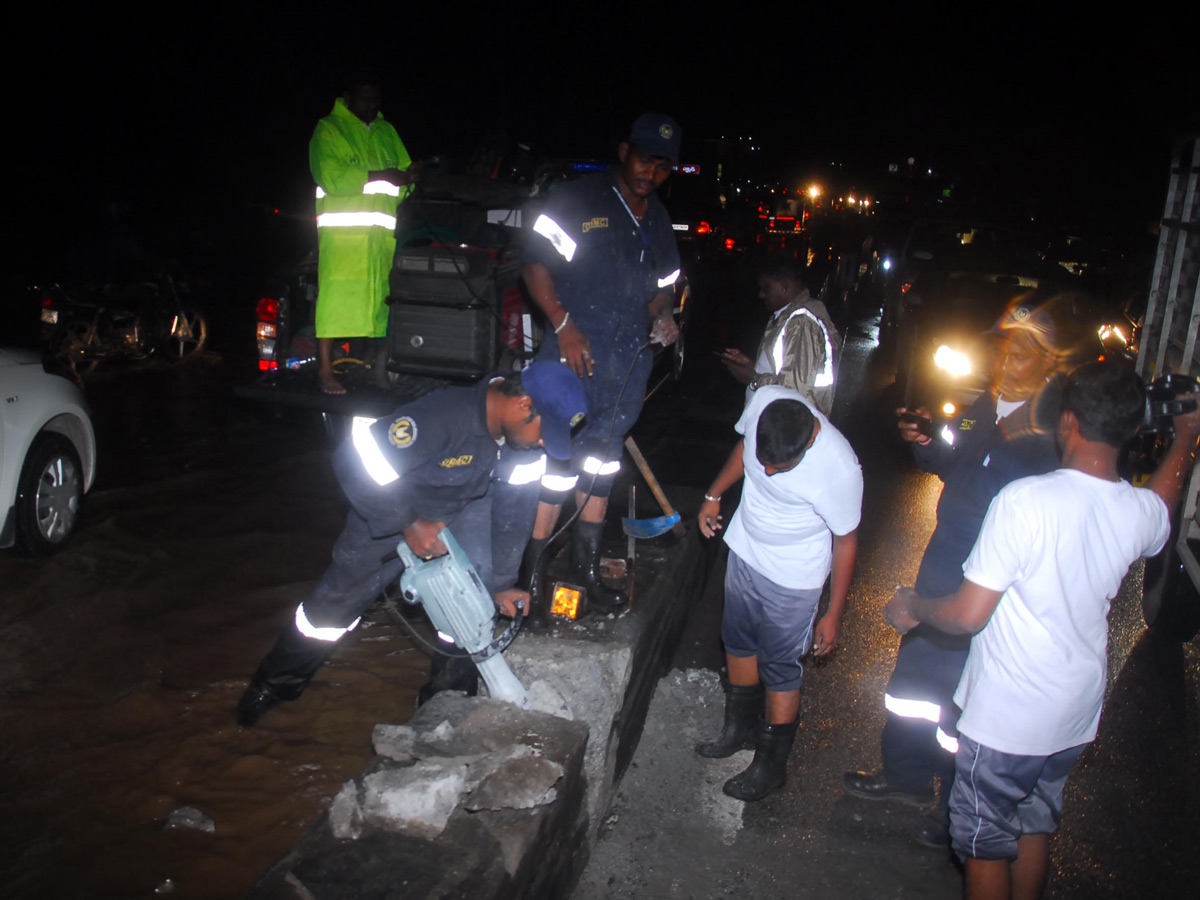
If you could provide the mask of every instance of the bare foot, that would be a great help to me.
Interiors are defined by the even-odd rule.
[[[343,395],[347,393],[346,389],[337,379],[332,372],[327,373],[319,373],[318,377],[320,389],[323,394],[330,395]]]

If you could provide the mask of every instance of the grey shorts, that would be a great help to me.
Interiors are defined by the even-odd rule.
[[[782,587],[761,575],[731,551],[729,555],[725,581],[725,604],[722,625],[722,638],[727,654],[741,658],[756,656],[760,679],[765,688],[775,691],[791,691],[802,687],[803,668],[799,660],[809,651],[821,588],[799,590]]]
[[[1049,756],[1025,756],[1000,752],[978,744],[960,733],[956,764],[956,775],[950,801],[952,847],[960,857],[994,860],[1017,858],[1017,838],[1024,834],[1049,834],[1056,830],[1061,819],[1063,790],[1069,773],[1087,744],[1079,745]]]

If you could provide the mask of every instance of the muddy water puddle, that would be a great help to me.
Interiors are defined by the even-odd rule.
[[[190,376],[111,378],[88,387],[100,443],[100,477],[86,504],[81,531],[64,551],[46,560],[28,561],[0,552],[0,747],[0,885],[9,897],[141,897],[239,897],[296,842],[346,780],[358,774],[371,756],[370,730],[379,722],[403,723],[413,712],[416,688],[426,679],[428,660],[380,608],[375,610],[318,675],[303,699],[271,712],[256,729],[238,729],[232,710],[257,662],[325,565],[345,513],[320,432],[258,419],[232,402],[219,365]],[[165,827],[173,810],[196,808],[214,830]]]

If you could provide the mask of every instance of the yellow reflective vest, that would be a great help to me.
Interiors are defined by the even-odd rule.
[[[338,97],[330,114],[318,122],[309,146],[310,169],[316,184],[316,218],[319,251],[318,270],[319,289],[316,316],[317,337],[382,337],[387,333],[387,297],[395,247],[396,210],[411,189],[368,179],[368,172],[392,168],[407,170],[412,160],[394,128],[379,114],[368,128]]]

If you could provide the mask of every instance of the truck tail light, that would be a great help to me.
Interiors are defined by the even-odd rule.
[[[256,309],[256,314],[259,322],[274,323],[278,322],[279,316],[279,299],[270,297],[263,297],[258,302]]]

